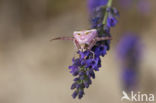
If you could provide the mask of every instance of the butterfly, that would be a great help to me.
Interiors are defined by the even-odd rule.
[[[89,50],[93,49],[91,48],[97,43],[95,42],[107,40],[111,40],[111,37],[98,37],[98,33],[96,29],[89,29],[91,30],[76,31],[74,31],[73,36],[74,37],[59,37],[51,39],[50,41],[57,40],[72,40],[75,45],[76,48],[81,51]]]

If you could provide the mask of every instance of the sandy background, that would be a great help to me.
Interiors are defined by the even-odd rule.
[[[140,73],[140,78],[139,87],[138,91],[145,93],[152,93],[156,95],[156,53],[155,55],[156,47],[156,39],[155,41],[156,33],[156,17],[155,13],[156,5],[156,0],[149,0],[151,7],[150,12],[146,15],[139,14],[135,10],[129,10],[127,11],[120,8],[119,5],[115,4],[121,11],[121,16],[120,21],[116,28],[112,29],[113,36],[113,40],[112,44],[111,49],[108,53],[102,60],[102,67],[99,72],[96,72],[96,78],[93,82],[89,89],[86,90],[86,94],[82,100],[74,100],[71,96],[72,92],[70,89],[72,82],[73,76],[69,73],[68,66],[72,63],[71,61],[75,51],[73,45],[71,41],[57,41],[52,43],[48,41],[53,37],[60,36],[70,36],[74,30],[78,30],[87,29],[89,26],[88,15],[87,11],[86,4],[83,0],[78,1],[74,1],[67,0],[66,2],[59,0],[0,0],[0,103],[121,103],[120,99],[122,94],[121,82],[120,77],[120,66],[118,61],[116,57],[116,46],[123,32],[127,30],[132,30],[140,35],[141,38],[144,45],[143,58],[140,65],[141,72]]]

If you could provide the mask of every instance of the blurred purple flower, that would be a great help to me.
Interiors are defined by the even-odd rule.
[[[147,15],[150,11],[150,4],[148,0],[139,0],[137,8],[138,8],[138,11],[145,15]]]
[[[139,67],[138,69],[140,58],[141,58],[142,48],[141,42],[138,36],[134,35],[134,33],[129,33],[125,35],[121,38],[121,39],[117,47],[117,55],[121,62],[122,70],[122,77],[124,88],[128,91],[133,90],[136,85],[138,78],[139,72]]]
[[[122,79],[124,84],[124,88],[128,91],[129,91],[133,90],[137,83],[138,71],[132,70],[135,68],[125,68],[122,73]]]
[[[135,5],[137,9],[141,14],[147,15],[150,11],[150,5],[149,0],[120,0],[120,2],[119,2],[122,8],[123,7],[125,9],[129,9],[134,8]]]
[[[88,6],[90,14],[92,14],[97,7],[103,6],[107,4],[108,0],[88,0]]]
[[[118,21],[117,20],[113,15],[109,14],[107,21],[108,28],[109,27],[114,27],[116,25]]]
[[[117,47],[118,56],[121,60],[126,59],[129,53],[133,54],[135,58],[133,59],[139,59],[140,58],[141,48],[142,48],[139,37],[134,34],[136,33],[125,33],[127,34],[123,36],[120,41]]]
[[[135,0],[119,0],[120,5],[124,8],[130,8],[134,1]]]

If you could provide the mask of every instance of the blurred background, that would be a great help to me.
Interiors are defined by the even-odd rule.
[[[61,36],[72,36],[73,31],[88,29],[90,26],[88,9],[86,0],[46,0],[0,0],[0,103],[106,103],[122,103],[120,99],[122,98],[123,85],[121,77],[122,71],[122,64],[119,60],[116,52],[117,46],[122,36],[127,32],[134,32],[140,39],[142,44],[142,48],[141,50],[142,56],[138,64],[139,72],[138,82],[136,91],[140,91],[142,93],[151,93],[156,95],[156,62],[155,64],[156,56],[155,52],[156,50],[156,34],[156,16],[155,12],[156,8],[156,0],[139,0],[145,2],[136,3],[136,0],[132,3],[127,4],[121,1],[124,0],[114,0],[114,7],[118,8],[120,12],[119,22],[116,27],[111,30],[113,38],[110,51],[107,54],[102,60],[102,67],[99,72],[96,72],[96,78],[90,88],[85,90],[85,97],[81,100],[71,98],[72,91],[70,89],[73,78],[68,69],[68,66],[72,64],[72,58],[75,52],[73,44],[71,41],[63,41],[49,42],[50,38]]]

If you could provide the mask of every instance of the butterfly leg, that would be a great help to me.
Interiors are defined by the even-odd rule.
[[[96,43],[98,41],[109,40],[113,39],[110,37],[96,37],[95,39]]]
[[[73,41],[76,48],[76,49],[80,50],[81,48],[81,47],[77,40],[74,39]]]
[[[49,41],[58,40],[73,40],[75,38],[71,37],[56,37],[58,38],[54,38]]]
[[[88,43],[88,50],[91,50],[94,45],[96,44],[96,40],[94,38],[89,45]]]
[[[76,49],[81,51],[81,47],[78,42],[77,40],[73,39],[74,44]],[[76,51],[74,54],[74,58],[77,54],[77,53]]]
[[[88,47],[88,49],[92,54],[94,59],[95,58],[95,54],[92,50],[91,52],[92,47],[96,44],[96,40],[94,39],[93,39]]]
[[[89,51],[92,53],[93,58],[95,58],[95,53],[93,51]]]

